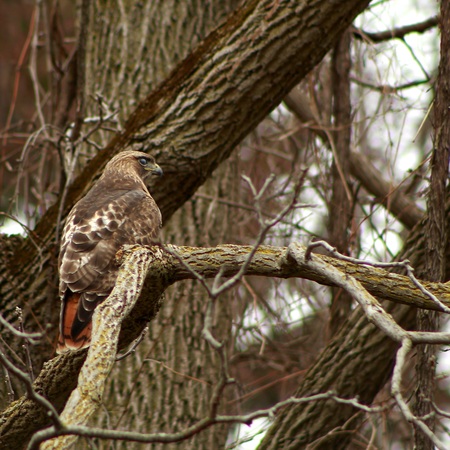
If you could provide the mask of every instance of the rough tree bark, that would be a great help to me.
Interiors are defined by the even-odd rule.
[[[431,176],[427,199],[427,206],[428,216],[426,224],[426,232],[427,236],[425,254],[425,268],[423,278],[432,281],[444,281],[446,265],[445,253],[448,236],[445,212],[450,152],[450,125],[448,105],[450,104],[450,87],[449,83],[450,69],[450,31],[448,27],[450,20],[450,1],[445,0],[441,1],[441,56],[437,81],[433,123],[434,131],[434,145],[431,162]],[[435,346],[423,345],[418,347],[416,364],[417,384],[414,401],[414,413],[419,417],[429,416],[425,423],[434,431],[436,420],[433,404],[436,385],[437,350]],[[418,311],[418,330],[433,331],[439,329],[439,314],[434,312]],[[432,450],[434,446],[433,442],[415,425],[415,449],[420,450]]]
[[[151,151],[165,170],[164,180],[159,184],[155,197],[166,221],[204,182],[219,163],[228,157],[237,144],[292,88],[324,55],[339,34],[369,2],[360,0],[347,3],[345,8],[336,9],[333,4],[316,0],[299,5],[252,1],[247,3],[222,26],[210,35],[172,74],[165,82],[140,104],[124,126],[124,131],[110,142],[107,148],[90,161],[71,185],[67,194],[64,212],[87,190],[108,159],[120,150],[130,147]],[[0,286],[2,293],[2,309],[6,317],[11,318],[16,304],[27,305],[31,298],[36,302],[45,302],[54,297],[54,286],[48,286],[48,280],[54,280],[55,252],[54,241],[59,205],[54,205],[42,218],[33,232],[33,238],[8,247],[8,252],[12,257],[2,262]]]

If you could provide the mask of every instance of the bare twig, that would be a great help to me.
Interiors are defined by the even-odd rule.
[[[24,350],[26,359],[26,365],[31,382],[32,381],[34,380],[34,376],[31,357],[29,347],[30,341],[26,339],[22,346]],[[23,316],[21,308],[17,307],[16,307],[15,311],[18,318],[19,325],[20,329],[20,332],[24,333],[23,318]]]
[[[12,96],[10,107],[8,113],[5,129],[9,129],[14,111],[16,103],[18,91],[20,80],[20,73],[27,53],[34,33],[35,24],[36,20],[36,12],[39,7],[40,6],[36,5],[32,12],[28,33],[24,44],[21,51],[17,65],[14,81],[13,91]],[[6,133],[3,139],[3,145],[5,146],[7,142],[7,136]]]
[[[427,31],[432,28],[435,28],[438,24],[439,18],[436,16],[428,19],[422,22],[401,27],[395,28],[393,29],[375,33],[367,32],[362,30],[354,29],[354,37],[361,39],[366,39],[372,42],[376,43],[397,38],[402,40],[407,34],[414,33],[422,33]]]
[[[46,123],[43,112],[41,98],[38,75],[37,62],[38,37],[39,31],[40,11],[42,0],[37,0],[36,3],[35,26],[34,28],[31,46],[30,57],[29,70],[33,88],[35,101],[36,105],[36,112],[38,116],[41,128],[48,139],[51,137],[47,134]]]
[[[290,212],[296,208],[296,204],[297,198],[304,181],[306,175],[306,171],[304,171],[295,186],[294,193],[291,200],[276,217],[270,220],[264,220],[261,205],[261,199],[265,192],[272,182],[274,177],[272,176],[267,178],[263,186],[259,192],[257,192],[250,179],[244,175],[243,178],[249,186],[254,196],[256,210],[260,226],[260,230],[257,238],[252,250],[241,267],[238,273],[223,283],[220,287],[216,286],[213,293],[216,297],[223,292],[233,287],[241,280],[260,245],[262,244],[269,230],[277,224]]]
[[[141,342],[142,342],[146,335],[148,331],[148,327],[145,327],[144,329],[138,338],[132,343],[130,347],[125,353],[119,354],[117,355],[116,360],[117,361],[124,359],[132,353],[134,353]]]
[[[401,341],[401,346],[397,353],[392,379],[392,384],[391,391],[403,415],[407,421],[417,426],[434,444],[439,450],[445,450],[449,447],[439,439],[422,420],[418,418],[412,413],[401,392],[401,387],[402,373],[406,362],[406,358],[412,347],[412,340],[406,338]]]
[[[290,398],[276,404],[271,408],[259,410],[253,412],[245,415],[219,415],[215,417],[204,418],[185,430],[175,433],[160,433],[148,434],[124,431],[109,430],[79,426],[68,426],[63,429],[57,430],[53,427],[40,431],[34,435],[28,446],[28,450],[37,450],[39,444],[46,440],[57,436],[68,435],[84,436],[94,438],[118,440],[145,443],[173,443],[183,441],[214,425],[221,424],[234,424],[238,423],[250,425],[254,420],[265,417],[269,418],[273,418],[278,411],[289,405],[322,401],[332,400],[345,405],[350,405],[363,411],[370,414],[379,413],[386,409],[382,407],[369,407],[359,402],[356,398],[348,399],[338,397],[333,390],[323,393],[300,398]]]
[[[317,247],[323,247],[332,254],[336,258],[356,264],[366,265],[376,267],[384,268],[399,267],[404,269],[411,280],[418,289],[438,306],[444,313],[450,314],[450,308],[443,303],[433,294],[423,286],[413,274],[414,270],[410,265],[409,260],[405,260],[397,262],[371,262],[347,256],[338,252],[336,248],[331,246],[325,241],[316,241],[309,244],[305,253],[305,259],[309,261],[313,249]]]
[[[0,361],[7,370],[12,373],[20,379],[25,385],[27,393],[30,398],[34,400],[46,410],[48,411],[48,415],[54,424],[53,428],[57,431],[62,429],[63,427],[60,417],[56,410],[50,402],[44,397],[35,391],[33,387],[32,382],[29,376],[13,364],[9,360],[4,353],[0,349]]]
[[[15,395],[13,387],[12,388],[11,378],[9,374],[8,369],[4,366],[3,365],[4,376],[4,380],[6,385],[8,400],[9,403],[13,402],[15,398]]]
[[[5,327],[12,333],[17,337],[22,338],[28,340],[31,344],[35,344],[39,342],[39,340],[43,337],[44,333],[28,333],[18,330],[15,328],[0,314],[0,323]]]

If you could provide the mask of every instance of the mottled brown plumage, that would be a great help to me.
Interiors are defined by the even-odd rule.
[[[91,333],[91,319],[95,307],[109,295],[114,287],[118,272],[115,256],[120,247],[127,244],[150,245],[158,240],[161,223],[161,214],[144,181],[149,174],[162,175],[162,171],[151,156],[144,153],[133,151],[125,151],[114,157],[107,165],[101,177],[84,198],[77,203],[69,214],[63,232],[59,260],[60,292],[62,303],[59,338],[57,350],[58,354],[71,349],[77,349],[89,346]]]

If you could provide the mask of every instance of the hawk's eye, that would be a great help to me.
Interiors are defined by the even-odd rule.
[[[145,167],[146,165],[147,167],[148,161],[146,158],[142,157],[138,159],[139,163],[143,166]]]

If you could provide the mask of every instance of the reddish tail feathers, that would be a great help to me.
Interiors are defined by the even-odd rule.
[[[78,304],[80,299],[80,294],[72,292],[69,298],[65,298],[60,320],[60,334],[58,340],[56,351],[59,354],[72,350],[76,350],[90,346],[92,325],[91,321],[78,335],[73,336],[72,331],[72,326],[77,315]]]

